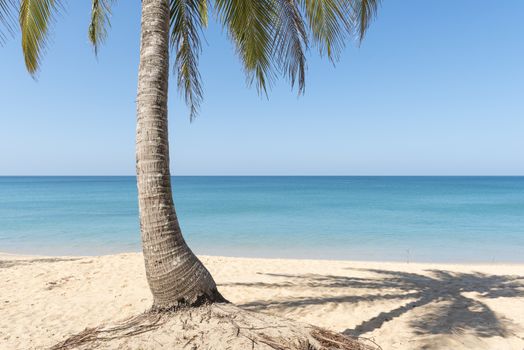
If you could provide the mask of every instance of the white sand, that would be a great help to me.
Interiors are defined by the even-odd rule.
[[[524,349],[524,265],[465,265],[296,260],[263,259],[215,257],[201,257],[213,274],[223,295],[231,301],[245,308],[279,315],[345,333],[373,339],[385,349]],[[77,258],[41,258],[0,254],[0,349],[36,349],[48,347],[85,328],[135,315],[147,309],[151,303],[151,297],[146,283],[141,255],[136,253],[109,256]]]

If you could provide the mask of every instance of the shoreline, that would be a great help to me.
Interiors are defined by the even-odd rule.
[[[227,299],[244,309],[268,313],[319,326],[348,335],[372,338],[385,349],[401,350],[426,348],[431,349],[522,349],[524,345],[524,279],[524,264],[503,265],[412,263],[329,260],[242,258],[198,255],[217,281],[218,288]],[[0,279],[4,283],[0,293],[0,307],[4,315],[0,319],[0,348],[13,349],[34,349],[48,347],[86,328],[120,320],[141,313],[150,307],[152,300],[146,280],[141,252],[99,256],[26,256],[0,253]]]
[[[213,258],[256,260],[265,261],[265,260],[288,261],[331,262],[338,263],[342,262],[359,264],[368,263],[373,265],[378,264],[401,264],[409,265],[432,266],[436,265],[443,266],[465,266],[470,267],[477,266],[481,267],[500,266],[507,266],[524,267],[524,261],[520,262],[504,261],[477,261],[479,262],[466,261],[462,262],[458,261],[414,261],[388,260],[371,260],[349,259],[312,258],[290,257],[270,257],[248,256],[225,255],[205,254],[197,254],[198,257]],[[110,253],[106,254],[78,255],[74,254],[70,255],[66,254],[31,254],[4,252],[0,251],[0,260],[14,259],[12,260],[29,259],[54,258],[98,258],[117,255],[138,254],[142,255],[142,251],[131,251]]]

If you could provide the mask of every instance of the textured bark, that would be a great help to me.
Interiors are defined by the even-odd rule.
[[[169,0],[142,0],[141,38],[137,101],[136,162],[141,234],[147,279],[154,298],[154,308],[165,309],[224,300],[218,292],[215,283],[208,271],[188,247],[182,236],[172,199],[169,157],[167,111],[169,65]]]

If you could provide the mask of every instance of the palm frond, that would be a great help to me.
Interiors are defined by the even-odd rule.
[[[333,61],[337,60],[348,36],[358,37],[361,41],[375,13],[380,0],[214,0],[215,11],[221,24],[227,31],[243,64],[249,84],[255,82],[258,92],[267,92],[277,74],[282,74],[290,80],[292,87],[297,82],[299,94],[305,90],[306,55],[309,45],[309,34],[322,55],[325,54]],[[176,53],[175,68],[178,79],[178,87],[183,92],[186,102],[190,108],[191,120],[195,117],[202,99],[201,77],[198,68],[198,62],[201,51],[201,40],[202,28],[207,24],[208,0],[170,0],[171,12],[171,44]]]
[[[14,0],[0,0],[0,45],[3,44],[6,38],[6,34],[12,34],[13,32],[14,15],[16,8]]]
[[[19,19],[22,36],[22,46],[26,67],[33,76],[37,72],[42,55],[42,51],[46,48],[48,31],[50,23],[61,6],[59,0],[21,0]]]
[[[330,60],[334,60],[338,59],[340,53],[345,46],[345,40],[348,34],[348,30],[352,29],[351,16],[347,11],[351,0],[300,0],[303,10],[307,19],[308,25],[313,37],[313,41],[319,49],[321,55],[326,54]]]
[[[94,48],[96,54],[98,53],[98,49],[101,44],[103,44],[107,36],[107,30],[110,25],[111,6],[114,0],[92,0],[91,18],[88,30],[88,36],[90,41]]]
[[[200,0],[199,3],[199,13],[200,19],[202,26],[207,27],[208,23],[208,0]]]
[[[244,66],[249,84],[256,80],[256,85],[259,92],[263,91],[266,92],[268,86],[270,86],[274,78],[274,67],[272,59],[275,35],[274,28],[274,21],[276,17],[274,0],[215,0],[215,7],[220,20],[224,28],[226,28],[235,45],[238,54]]]
[[[186,103],[190,109],[190,119],[192,120],[196,117],[202,98],[201,76],[198,67],[199,56],[201,51],[201,41],[202,27],[207,25],[207,0],[170,0],[170,10],[171,46],[175,53],[175,69],[177,76],[177,84],[179,89],[183,92]]]
[[[288,77],[293,87],[297,80],[299,94],[303,92],[305,87],[305,81],[306,61],[305,52],[308,46],[308,42],[307,31],[299,9],[295,0],[276,0],[276,12],[274,48],[277,61],[284,75]]]
[[[358,24],[357,29],[358,36],[361,43],[369,26],[372,20],[376,15],[380,1],[381,0],[354,0],[353,5],[354,16],[355,18],[354,22]]]

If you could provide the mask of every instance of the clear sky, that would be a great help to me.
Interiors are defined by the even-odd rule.
[[[284,79],[276,83],[268,99],[258,96],[255,89],[247,87],[240,64],[226,36],[214,22],[208,27],[201,63],[205,98],[199,118],[192,124],[172,80],[169,106],[172,171],[174,175],[518,175],[524,174],[524,1],[450,0],[384,0],[377,18],[360,48],[349,44],[336,68],[311,50],[305,96],[298,98]],[[139,41],[139,0],[120,0],[114,8],[110,35],[96,60],[87,39],[90,1],[74,1],[66,5],[67,10],[58,20],[37,82],[25,72],[18,36],[0,48],[0,175],[134,175],[135,95],[136,91]]]

